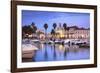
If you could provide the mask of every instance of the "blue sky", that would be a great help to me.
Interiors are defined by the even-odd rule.
[[[26,10],[22,10],[22,26],[26,25],[30,25],[33,21],[37,27],[38,28],[43,30],[44,28],[43,27],[45,23],[47,23],[49,27],[47,31],[50,32],[53,27],[52,26],[53,23],[57,23],[58,26],[59,24],[60,22],[63,26],[63,23],[66,23],[68,27],[69,26],[76,26],[80,27],[89,28],[90,26],[90,14],[88,13],[78,13],[72,12],[74,13],[70,12],[52,12],[48,11],[50,12],[46,11],[36,11]]]

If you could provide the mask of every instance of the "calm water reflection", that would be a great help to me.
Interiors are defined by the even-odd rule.
[[[79,48],[79,46],[75,45],[70,45],[72,46],[67,45],[63,45],[59,44],[61,45],[55,44],[56,45],[52,44],[41,44],[39,45],[38,46],[39,50],[35,51],[35,55],[33,56],[32,61],[37,61],[35,62],[44,61],[54,61],[69,60],[74,60],[89,59],[90,57],[90,49],[88,48]]]

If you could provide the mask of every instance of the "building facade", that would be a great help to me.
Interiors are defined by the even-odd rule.
[[[90,37],[90,29],[82,28],[80,28],[76,26],[67,27],[67,28],[66,32],[62,26],[59,27],[57,27],[55,31],[57,35],[56,34],[56,38],[60,38],[73,39],[89,39]]]

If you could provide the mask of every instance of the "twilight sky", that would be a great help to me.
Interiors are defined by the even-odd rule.
[[[57,23],[57,25],[58,27],[60,22],[62,26],[64,22],[65,24],[66,22],[67,26],[76,26],[80,27],[89,28],[90,26],[90,14],[88,13],[78,13],[72,12],[74,13],[70,12],[52,12],[48,11],[50,12],[46,11],[36,11],[26,10],[22,10],[22,26],[26,25],[30,25],[33,21],[37,27],[38,28],[44,30],[44,27],[43,27],[45,23],[47,23],[49,27],[47,31],[50,32],[53,27],[52,26],[53,23]]]

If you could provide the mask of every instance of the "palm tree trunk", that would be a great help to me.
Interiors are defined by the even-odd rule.
[[[65,29],[65,35],[64,33],[65,36],[65,40],[66,38],[66,31]]]
[[[69,29],[67,34],[68,36],[68,40],[69,38]]]
[[[47,44],[47,30],[45,30],[45,40]]]

